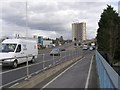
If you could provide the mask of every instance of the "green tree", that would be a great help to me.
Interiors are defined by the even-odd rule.
[[[107,5],[107,9],[104,9],[103,14],[102,12],[101,17],[98,23],[99,28],[98,29],[97,34],[97,38],[98,50],[101,51],[102,51],[108,54],[110,64],[113,64],[114,60],[115,54],[118,48],[118,43],[120,43],[116,40],[119,39],[118,31],[119,32],[120,32],[119,29],[119,21],[120,23],[119,19],[120,20],[118,16],[118,13],[114,10],[112,9],[114,8],[109,5]]]
[[[120,60],[120,16],[119,19],[118,24],[119,22],[117,29],[116,42],[116,48],[115,52],[114,59],[118,61]]]

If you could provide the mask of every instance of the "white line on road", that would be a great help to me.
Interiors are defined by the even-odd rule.
[[[27,68],[26,64],[25,66],[16,68],[17,69],[12,69],[7,71],[1,72],[0,73],[1,74],[8,73],[14,71],[21,70],[19,69]],[[40,63],[37,63],[29,65],[30,68],[30,66],[34,66],[43,62],[38,62]]]
[[[36,74],[40,73],[38,72],[38,71],[34,73]]]
[[[13,81],[4,85],[0,86],[0,88],[2,88],[13,83],[23,79],[27,76],[23,77],[19,79]]]
[[[49,67],[53,66],[51,65],[50,63]]]
[[[44,70],[48,68],[46,67],[45,67]]]
[[[92,56],[90,65],[88,74],[85,86],[85,88],[88,88],[90,76],[92,64],[93,60],[93,56]]]
[[[39,90],[41,90],[45,88],[54,81],[63,74],[75,65],[79,62],[83,60],[85,58],[84,56],[81,60],[76,62],[69,67],[57,76],[45,85]]]
[[[15,86],[19,84],[20,83],[15,83],[15,84],[9,87],[9,88],[13,88]]]

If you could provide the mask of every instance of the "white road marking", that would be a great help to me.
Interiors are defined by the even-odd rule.
[[[17,69],[13,69],[2,72],[0,72],[0,74],[8,73],[14,71],[21,70],[19,69],[27,68],[26,64],[25,66],[16,68]],[[32,66],[42,63],[43,62],[38,62],[40,63],[37,63],[29,65],[29,67]]]
[[[27,80],[33,76],[30,75],[28,76],[23,80]]]
[[[58,61],[57,65],[61,64],[59,63]]]
[[[32,76],[32,75],[40,73],[42,70],[40,70],[34,73],[29,74]]]
[[[51,65],[50,63],[49,67],[53,66]]]
[[[4,87],[11,84],[20,80],[24,79],[24,78],[27,76],[23,77],[19,79],[13,81],[2,86],[0,86],[0,88]]]
[[[93,60],[93,56],[92,56],[90,65],[88,74],[85,86],[85,88],[88,88],[90,76],[92,65]]]
[[[20,83],[15,83],[15,84],[9,87],[10,88],[11,88],[19,84]]]
[[[36,74],[40,73],[38,72],[38,71],[34,73]]]
[[[75,65],[79,62],[83,60],[85,58],[84,56],[81,60],[76,62],[69,67],[57,76],[45,85],[39,90],[41,90],[45,88],[54,81],[63,74]]]
[[[45,67],[44,70],[48,68],[46,67]]]

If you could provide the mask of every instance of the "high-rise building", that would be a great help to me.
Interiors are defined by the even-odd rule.
[[[118,3],[118,11],[120,17],[120,0]]]
[[[77,41],[82,42],[84,40],[86,40],[86,23],[84,22],[80,22],[82,23],[72,23],[72,39],[73,41]]]

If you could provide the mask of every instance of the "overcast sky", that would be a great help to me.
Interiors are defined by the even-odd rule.
[[[107,4],[110,4],[118,13],[118,0],[99,0],[96,2],[92,0],[82,0],[84,1],[78,0],[47,0],[35,0],[33,1],[27,0],[27,20],[28,24],[27,31],[26,30],[26,3],[25,1],[13,0],[2,0],[4,1],[0,1],[0,28],[1,26],[0,33],[0,37],[3,36],[8,36],[12,37],[16,35],[14,34],[20,34],[20,36],[24,36],[26,35],[30,37],[31,37],[34,35],[40,35],[46,37],[54,38],[62,36],[66,39],[71,39],[72,37],[72,31],[71,24],[75,22],[86,22],[87,28],[86,30],[88,39],[94,38],[96,35],[98,26],[98,22],[100,18],[100,16],[103,11],[107,6]]]

